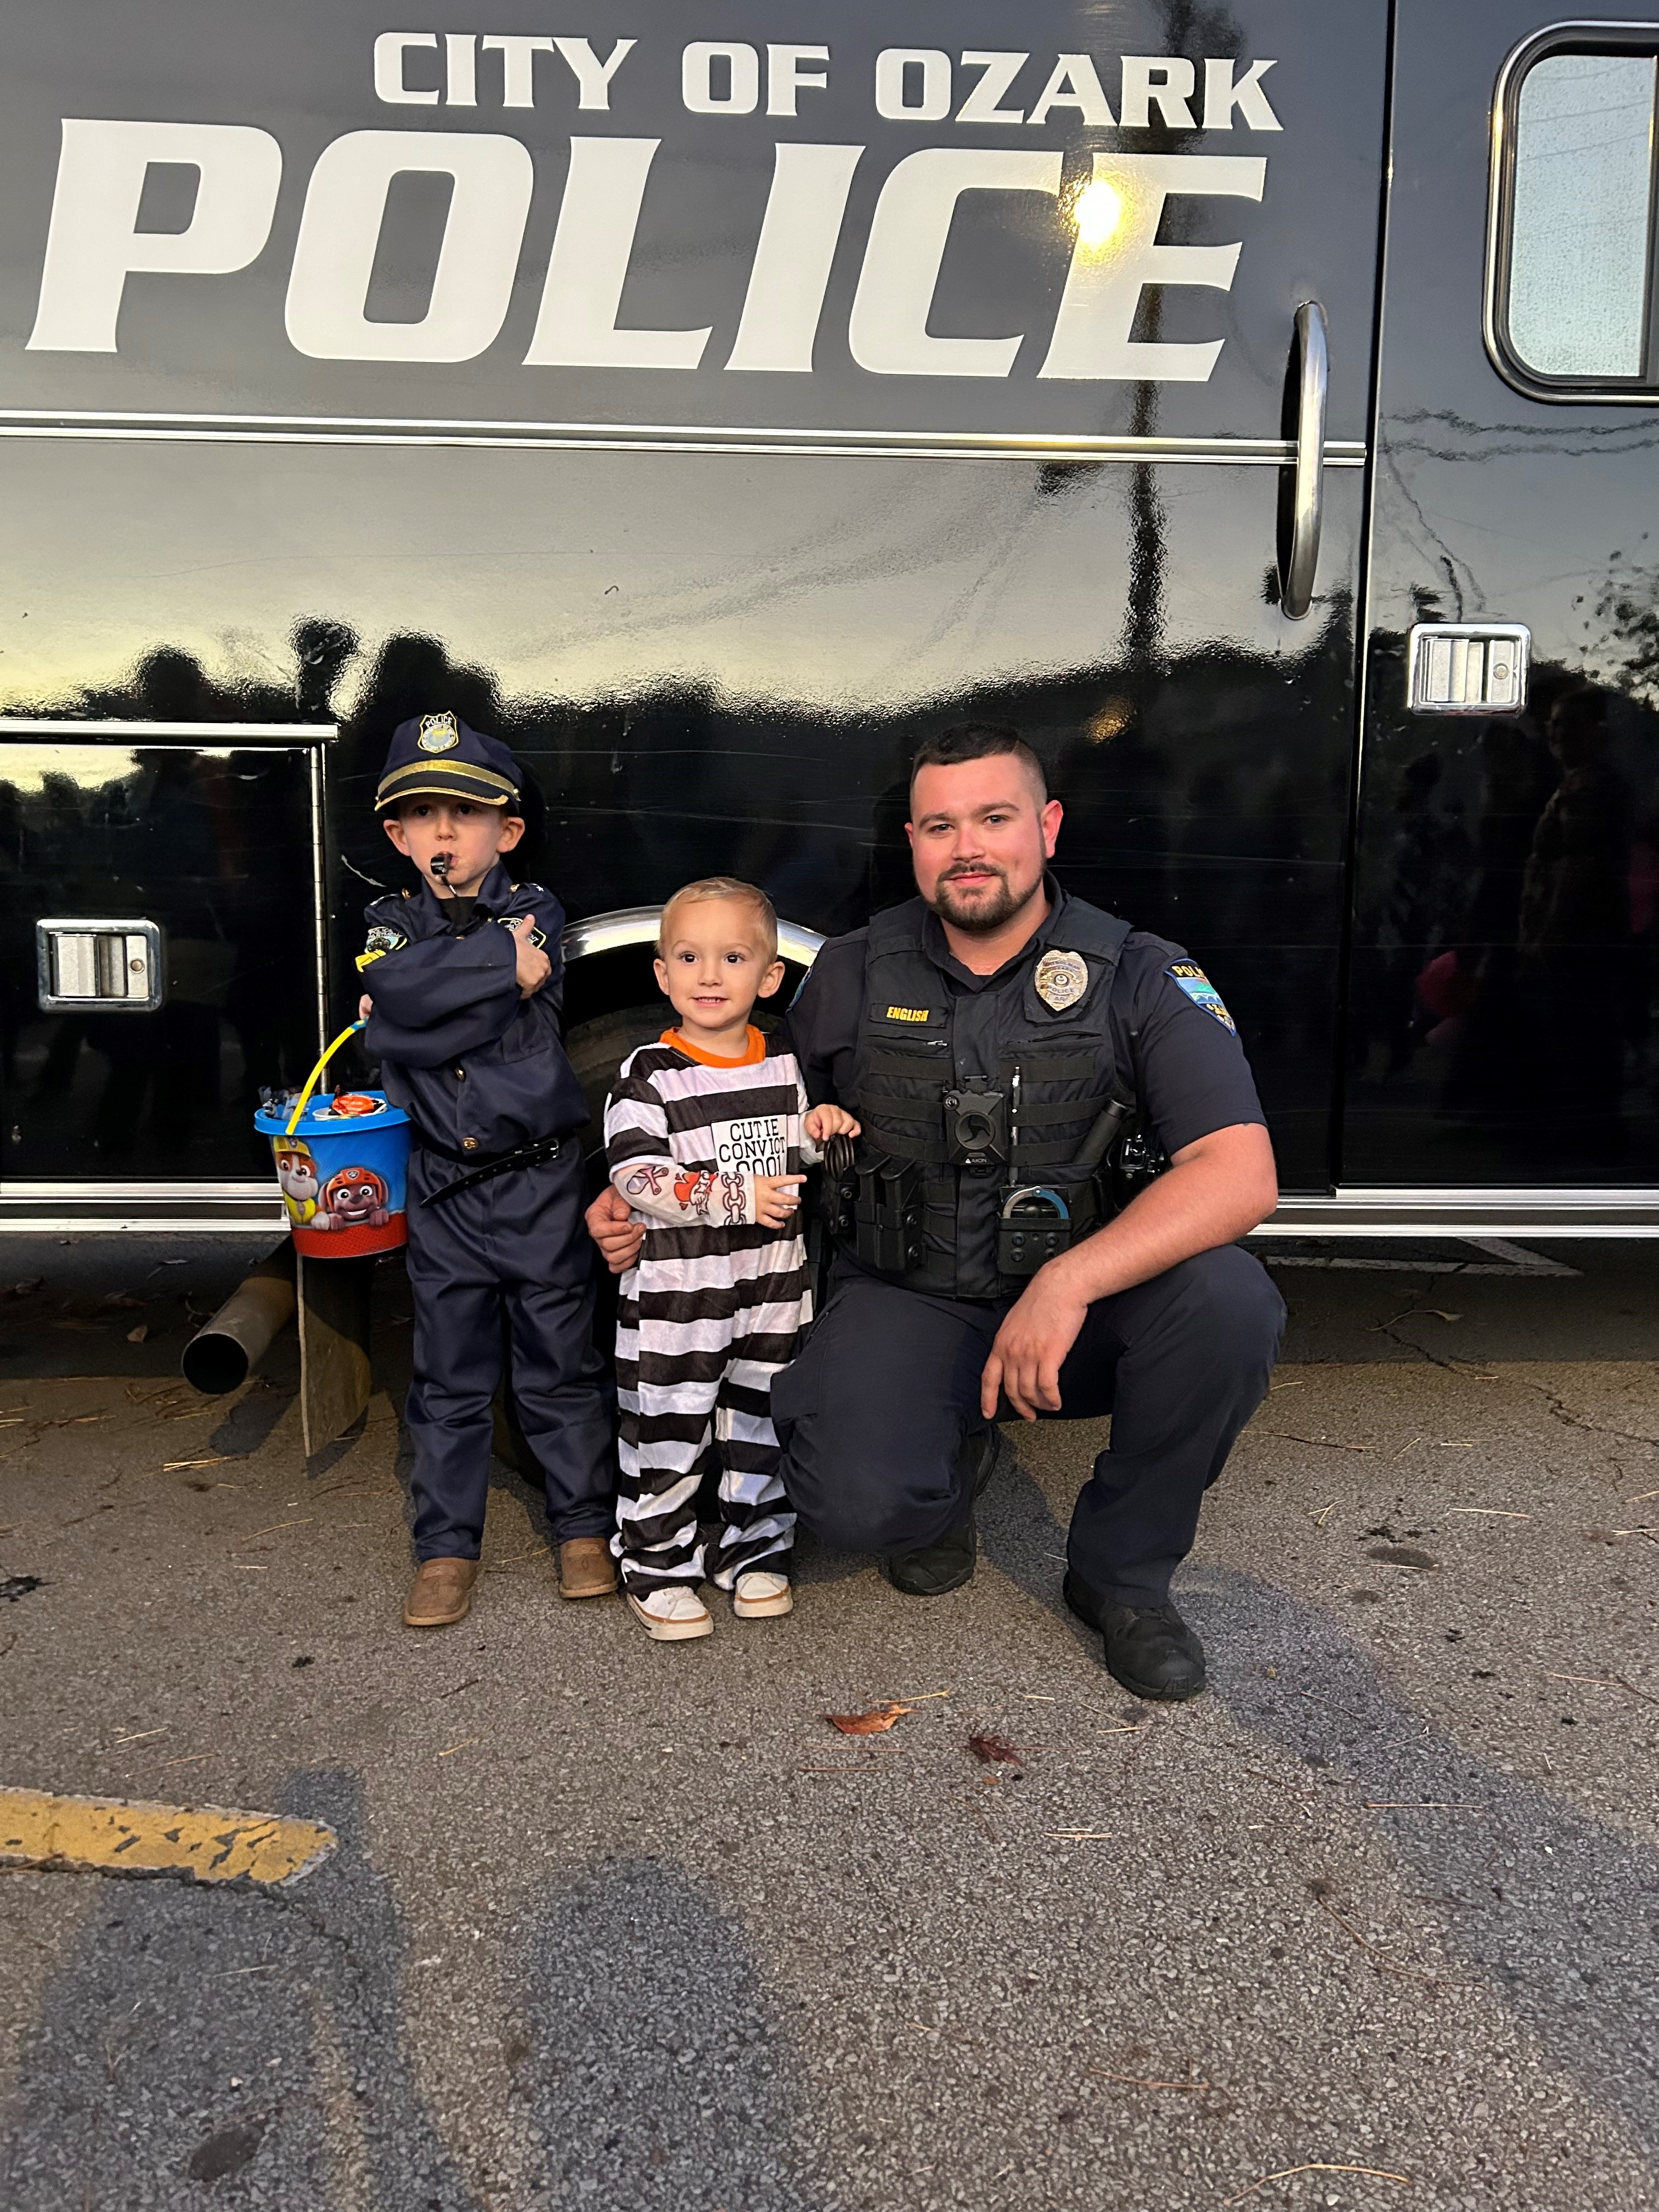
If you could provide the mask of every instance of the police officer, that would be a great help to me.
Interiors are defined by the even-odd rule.
[[[1201,1498],[1267,1388],[1285,1310],[1264,1270],[1235,1243],[1277,1203],[1273,1158],[1251,1077],[1225,1005],[1182,950],[1068,896],[1047,871],[1062,819],[1036,755],[1011,728],[974,723],[923,744],[914,763],[908,834],[919,896],[823,948],[789,1015],[789,1035],[812,1099],[835,1098],[863,1123],[855,1164],[841,1186],[838,1255],[824,1312],[772,1392],[787,1489],[804,1524],[836,1547],[883,1552],[892,1584],[911,1595],[938,1595],[968,1581],[975,1561],[973,1501],[997,1463],[996,1416],[1113,1416],[1112,1435],[1078,1502],[1068,1541],[1067,1603],[1103,1633],[1106,1665],[1136,1695],[1185,1698],[1204,1687],[1203,1649],[1169,1599],[1170,1575],[1194,1543]],[[1169,1162],[1122,1206],[1125,1141],[1139,1123],[1142,1163]],[[602,1200],[588,1218],[614,1266],[624,1248]]]
[[[395,732],[375,803],[392,842],[416,866],[422,886],[369,904],[363,969],[366,1048],[382,1063],[386,1090],[414,1125],[409,1179],[409,1272],[415,1308],[412,1380],[406,1415],[414,1446],[415,1547],[419,1564],[404,1618],[411,1627],[444,1626],[465,1616],[476,1577],[487,1501],[493,1395],[501,1377],[506,1334],[518,1424],[544,1478],[563,1595],[602,1595],[617,1587],[608,1543],[616,1480],[611,1412],[592,1336],[592,1251],[580,1224],[586,1187],[580,1146],[571,1139],[589,1119],[585,1095],[562,1048],[561,904],[544,886],[514,881],[503,860],[524,835],[517,765],[506,746],[443,712],[406,721]]]

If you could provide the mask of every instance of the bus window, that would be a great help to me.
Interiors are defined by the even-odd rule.
[[[1652,335],[1656,61],[1651,29],[1645,32],[1646,52],[1623,42],[1617,50],[1588,50],[1607,33],[1586,27],[1577,47],[1565,45],[1572,29],[1556,27],[1547,50],[1515,57],[1500,82],[1493,181],[1493,249],[1488,278],[1487,336],[1496,362],[1509,380],[1535,397],[1561,399],[1650,399],[1659,389],[1659,352]]]

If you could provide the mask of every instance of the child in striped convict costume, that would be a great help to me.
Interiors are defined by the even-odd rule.
[[[696,1513],[701,1462],[713,1434],[725,1522],[715,1552],[714,1577],[743,1619],[787,1613],[793,1604],[787,1572],[794,1520],[777,1476],[779,1448],[769,1413],[770,1384],[811,1315],[804,1243],[795,1222],[803,1167],[832,1134],[857,1135],[860,1124],[834,1104],[809,1109],[796,1060],[749,1024],[756,998],[773,995],[783,978],[774,909],[763,891],[726,878],[696,882],[677,892],[663,911],[655,974],[675,1011],[678,1024],[627,1058],[606,1104],[605,1128],[611,1181],[647,1225],[641,1257],[623,1279],[617,1348],[621,1474],[615,1539],[628,1604],[655,1640],[682,1640],[711,1634],[714,1621],[698,1592],[707,1570]]]

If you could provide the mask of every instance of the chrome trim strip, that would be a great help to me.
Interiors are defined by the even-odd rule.
[[[40,410],[0,410],[0,435],[246,443],[389,445],[655,453],[696,452],[736,455],[771,452],[796,458],[866,457],[1193,463],[1280,467],[1296,461],[1297,441],[1282,438],[1133,438],[1057,434],[843,431],[799,428],[477,423],[417,419],[385,422],[337,418],[87,414]],[[1364,441],[1329,441],[1324,449],[1325,466],[1361,467],[1367,458]]]
[[[280,1235],[288,1224],[276,1182],[59,1182],[56,1181],[0,1182],[0,1235],[90,1232]]]
[[[280,1192],[273,1176],[270,1180],[255,1179],[216,1181],[156,1180],[106,1181],[87,1178],[66,1180],[12,1179],[0,1182],[0,1205],[17,1201],[69,1201],[111,1200],[128,1204],[139,1201],[221,1200],[234,1202],[250,1200],[280,1202]]]
[[[26,735],[39,735],[71,740],[137,737],[151,742],[159,738],[177,737],[203,744],[252,739],[292,744],[313,743],[338,738],[338,724],[226,722],[187,722],[173,720],[143,720],[0,716],[0,738]]]
[[[265,1236],[285,1226],[282,1209],[278,1205],[268,1213],[244,1216],[190,1215],[166,1216],[12,1214],[0,1208],[0,1234],[100,1234],[113,1233]]]
[[[1341,1187],[1324,1195],[1286,1195],[1271,1218],[1251,1234],[1263,1237],[1371,1237],[1410,1236],[1648,1237],[1659,1235],[1659,1186],[1572,1188],[1354,1187]]]
[[[562,935],[562,946],[567,961],[656,942],[663,908],[659,905],[618,909],[568,924]],[[778,936],[780,955],[786,960],[809,968],[827,940],[821,933],[779,918]]]

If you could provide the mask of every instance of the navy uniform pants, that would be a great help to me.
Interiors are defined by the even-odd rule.
[[[1158,1277],[1092,1305],[1060,1376],[1063,1419],[1112,1415],[1111,1438],[1079,1496],[1072,1521],[1067,1556],[1072,1572],[1096,1596],[1140,1606],[1160,1601],[1194,1540],[1203,1493],[1220,1474],[1237,1435],[1265,1396],[1284,1327],[1285,1307],[1264,1268],[1240,1248],[1225,1246],[1185,1261]],[[785,1446],[781,1479],[803,1526],[835,1547],[889,1555],[937,1543],[967,1512],[970,1473],[981,1455],[963,1447],[985,1431],[979,1401],[981,1370],[1010,1301],[959,1302],[901,1287],[863,1273],[839,1260],[824,1309],[795,1361],[774,1381],[773,1419]]]
[[[592,1337],[594,1251],[581,1218],[588,1196],[580,1142],[568,1140],[550,1161],[500,1176],[428,1207],[419,1201],[465,1170],[416,1146],[410,1163],[408,1270],[414,1297],[413,1378],[405,1412],[414,1448],[415,1548],[417,1558],[478,1557],[485,1518],[493,1427],[492,1402],[507,1356],[518,1424],[543,1475],[554,1540],[609,1534],[613,1525],[616,1462],[611,1397]]]

